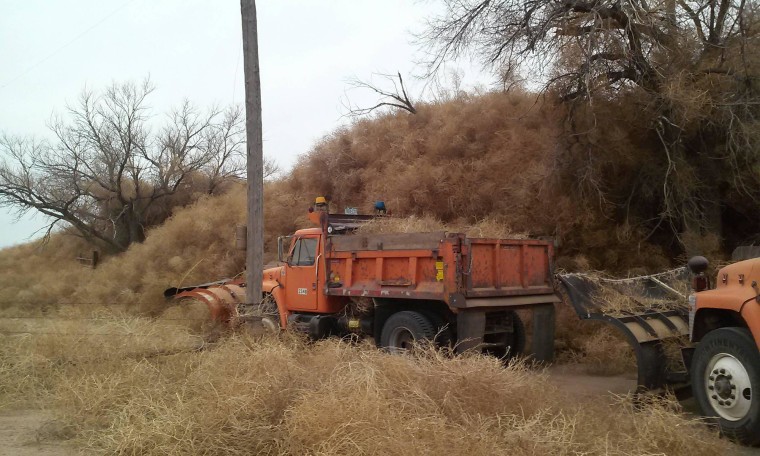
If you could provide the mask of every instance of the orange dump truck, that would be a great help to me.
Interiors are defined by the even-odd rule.
[[[314,338],[353,333],[374,338],[377,345],[392,350],[404,350],[414,341],[427,340],[454,347],[456,351],[478,350],[502,356],[520,353],[525,345],[524,327],[515,310],[530,308],[533,312],[532,354],[539,360],[550,360],[553,355],[554,325],[554,302],[560,302],[553,289],[553,245],[551,241],[528,239],[493,239],[471,238],[459,233],[354,234],[353,229],[368,220],[369,216],[329,214],[323,211],[310,212],[310,218],[319,227],[300,230],[291,236],[280,238],[280,264],[263,272],[264,302],[255,306],[244,306],[243,282],[225,281],[192,288],[167,290],[167,297],[203,299],[217,318],[232,322],[244,320],[250,315],[257,315],[265,325],[302,331]]]

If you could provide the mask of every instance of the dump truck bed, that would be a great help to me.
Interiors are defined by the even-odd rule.
[[[555,302],[552,280],[553,245],[550,241],[521,239],[499,239],[469,238],[461,233],[434,232],[402,234],[360,234],[329,237],[325,251],[328,295],[440,300],[455,308],[529,305],[536,303]]]

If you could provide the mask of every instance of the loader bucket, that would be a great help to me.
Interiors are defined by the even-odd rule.
[[[235,327],[239,322],[239,314],[238,307],[245,302],[245,290],[244,285],[241,280],[226,280],[217,282],[182,288],[172,288],[168,289],[164,292],[164,296],[174,302],[180,302],[184,300],[191,299],[205,303],[208,307],[211,319],[229,327]]]
[[[687,297],[679,289],[679,282],[684,283],[689,280],[686,268],[679,268],[665,273],[617,280],[597,278],[587,274],[559,274],[558,278],[564,287],[571,304],[580,319],[604,322],[611,325],[621,332],[632,347],[636,356],[638,373],[638,392],[659,391],[666,387],[679,388],[689,382],[686,372],[669,371],[667,359],[663,350],[662,342],[667,339],[687,335],[689,330],[688,324]],[[623,309],[611,309],[605,306],[603,288],[614,290],[630,298],[631,307]],[[681,300],[683,305],[671,305]]]

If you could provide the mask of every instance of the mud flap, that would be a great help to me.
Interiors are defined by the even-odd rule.
[[[457,316],[457,336],[456,353],[462,353],[471,350],[479,350],[483,340],[486,319],[484,310],[469,310],[460,312]]]
[[[553,303],[532,306],[533,321],[532,352],[533,359],[540,362],[551,362],[554,357],[555,319],[555,309]]]

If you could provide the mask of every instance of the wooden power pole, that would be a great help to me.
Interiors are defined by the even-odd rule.
[[[257,24],[255,0],[241,0],[241,6],[245,91],[247,147],[247,234],[246,259],[246,301],[250,304],[261,302],[262,297],[263,243],[263,157],[260,78],[257,33]]]

